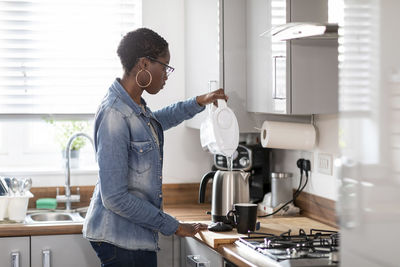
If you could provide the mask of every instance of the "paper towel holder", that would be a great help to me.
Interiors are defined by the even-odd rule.
[[[303,150],[311,150],[315,149],[317,130],[313,123],[294,123],[290,122],[270,121],[264,121],[262,128],[260,132],[261,141],[261,145],[264,147],[280,149]]]

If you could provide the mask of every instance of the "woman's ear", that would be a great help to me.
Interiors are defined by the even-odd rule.
[[[144,57],[141,57],[138,62],[137,65],[138,65],[140,69],[146,69],[148,67],[149,63],[149,59]]]

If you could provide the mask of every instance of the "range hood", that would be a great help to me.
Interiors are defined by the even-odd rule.
[[[298,39],[333,39],[338,37],[338,24],[309,23],[304,22],[298,23],[294,22],[276,26],[269,30],[261,34],[260,36],[264,36],[270,34],[273,39],[276,40],[282,41]]]

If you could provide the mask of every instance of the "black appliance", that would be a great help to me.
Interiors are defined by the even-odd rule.
[[[320,267],[329,266],[339,266],[339,233],[335,231],[311,229],[308,234],[304,230],[300,229],[298,234],[292,234],[290,230],[280,235],[276,235],[267,233],[251,233],[246,237],[240,237],[239,240],[235,241],[235,245],[247,252],[249,256],[254,257],[268,264],[276,263],[280,266],[289,266],[293,267],[300,266],[316,266]]]
[[[250,187],[250,201],[253,203],[261,202],[265,194],[271,191],[271,186],[269,172],[270,174],[270,149],[262,147],[261,144],[248,145],[244,144],[240,144],[233,156],[232,170],[242,170],[250,173],[249,183]],[[227,170],[227,160],[225,156],[217,154],[214,157],[213,171],[220,170]]]

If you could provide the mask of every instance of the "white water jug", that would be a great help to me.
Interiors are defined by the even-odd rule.
[[[238,146],[239,142],[239,128],[238,123],[236,117],[234,113],[227,105],[225,100],[218,99],[218,108],[211,104],[207,107],[209,112],[209,113],[205,121],[201,124],[200,131],[200,136],[201,144],[204,150],[208,151],[213,154],[221,154],[227,157],[231,157],[236,150]]]

